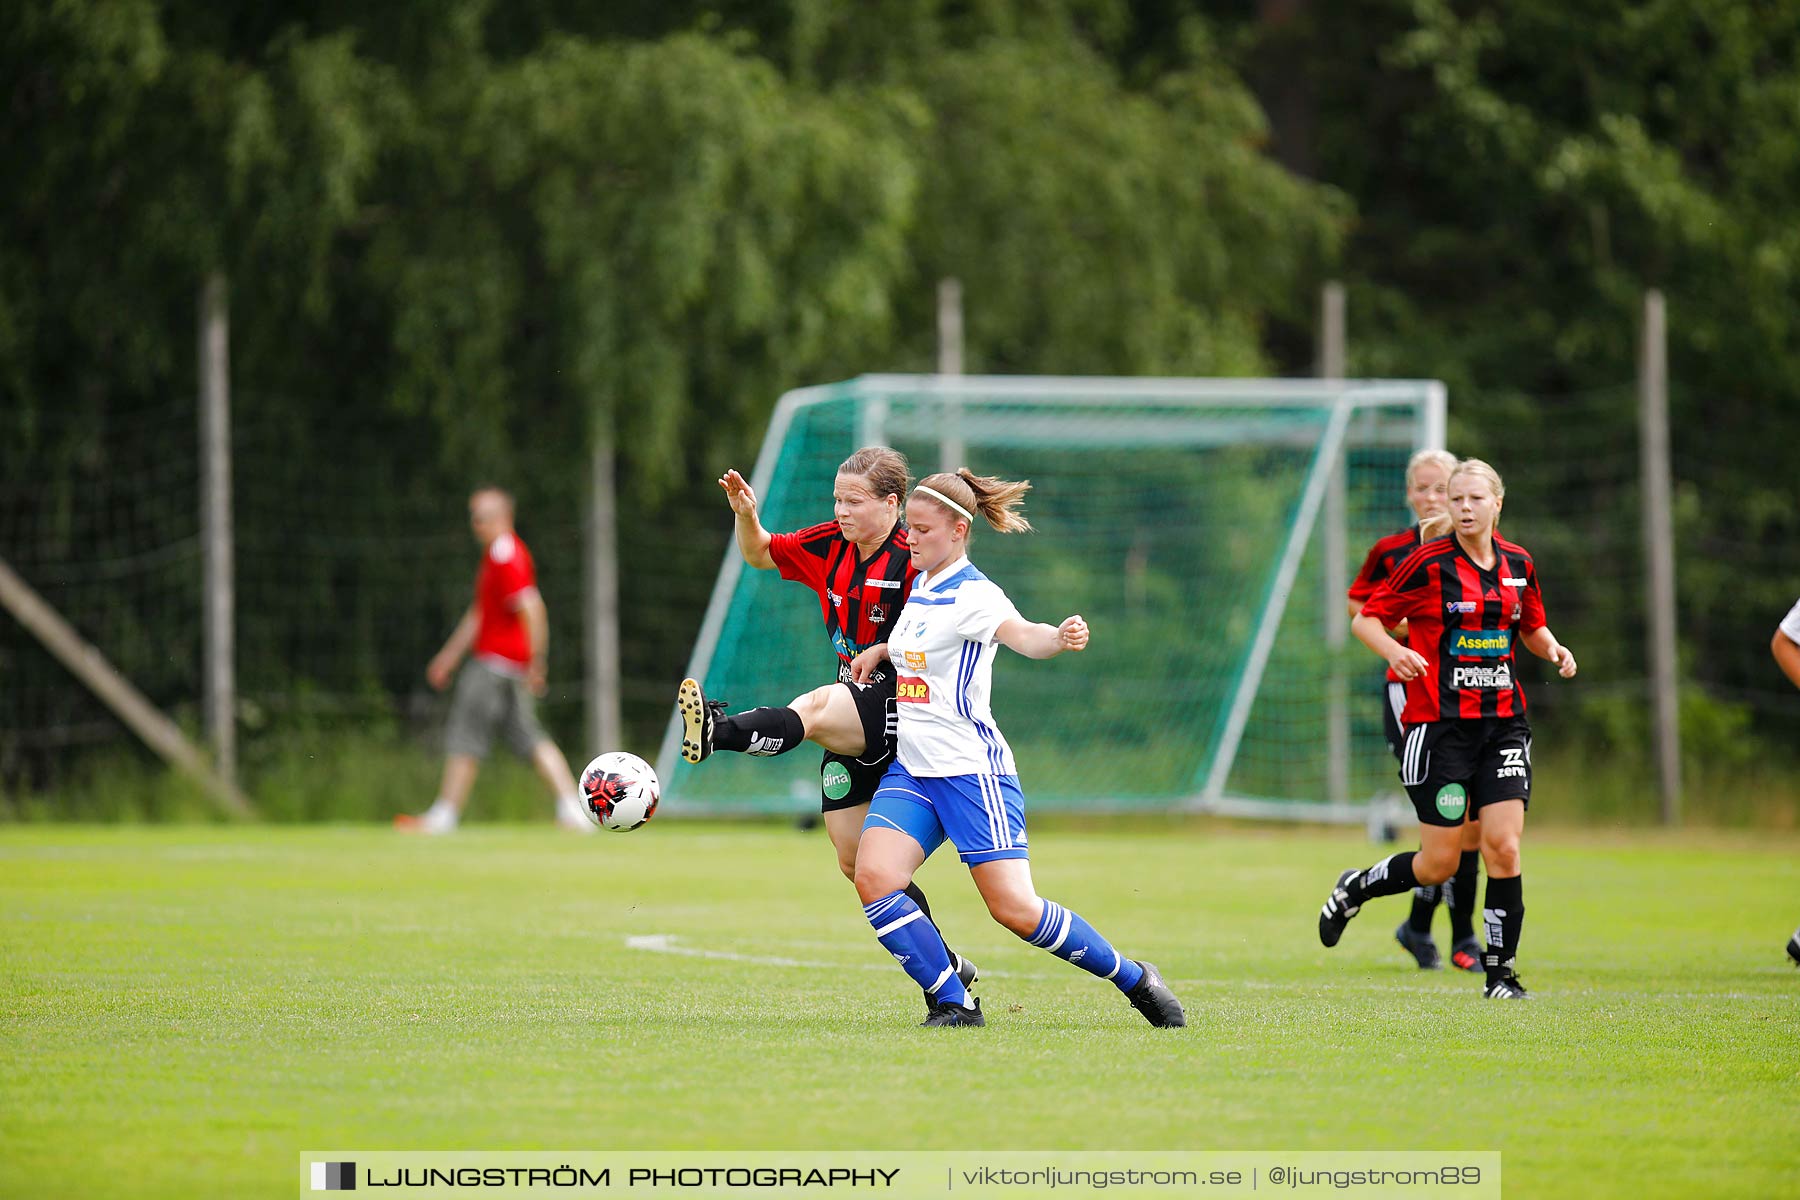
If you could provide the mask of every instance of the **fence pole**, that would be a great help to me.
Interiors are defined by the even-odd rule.
[[[230,414],[228,297],[225,276],[215,271],[206,277],[199,299],[198,359],[201,457],[201,494],[203,547],[204,712],[219,775],[230,785],[236,781],[232,487]]]
[[[1322,528],[1324,625],[1330,673],[1327,697],[1327,801],[1336,806],[1347,802],[1349,795],[1350,744],[1347,683],[1343,653],[1348,637],[1347,585],[1348,581],[1347,540],[1347,484],[1344,455],[1340,452],[1332,464],[1326,493]],[[1318,370],[1321,378],[1340,382],[1345,378],[1347,341],[1345,289],[1343,283],[1331,280],[1322,287]]]
[[[962,289],[959,279],[947,277],[940,280],[937,289],[938,375],[942,377],[962,376],[964,369],[964,327]],[[966,448],[962,434],[961,401],[947,396],[942,401],[942,423],[940,429],[940,470],[952,471],[966,464]]]
[[[589,744],[581,759],[622,746],[623,735],[620,693],[620,643],[615,442],[611,414],[595,419],[590,461],[590,480],[585,537],[586,594],[584,607],[585,689],[586,730]]]
[[[1665,297],[1653,288],[1645,293],[1639,380],[1640,404],[1640,444],[1644,538],[1646,558],[1651,703],[1662,823],[1673,826],[1680,823],[1681,776],[1675,576],[1667,384]]]

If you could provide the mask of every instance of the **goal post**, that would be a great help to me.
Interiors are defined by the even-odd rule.
[[[1179,809],[1267,817],[1363,822],[1371,801],[1396,790],[1380,726],[1381,664],[1358,644],[1339,646],[1329,632],[1329,607],[1350,583],[1325,579],[1328,564],[1358,564],[1367,544],[1407,523],[1402,472],[1414,449],[1443,444],[1446,394],[1438,382],[873,375],[787,393],[777,405],[751,477],[765,528],[787,531],[828,519],[835,467],[859,445],[886,442],[907,454],[917,477],[959,453],[976,472],[1033,481],[1025,507],[1038,532],[1006,536],[978,526],[969,552],[1030,618],[1054,622],[1079,610],[1095,632],[1088,651],[1037,664],[1003,654],[996,664],[995,715],[1016,751],[1024,787],[1035,808]],[[833,658],[813,595],[770,572],[749,569],[728,545],[688,670],[734,710],[788,700],[831,679]],[[724,753],[695,768],[679,759],[679,719],[672,714],[657,762],[673,810],[687,812],[816,812],[819,755],[811,746],[771,761]],[[1349,681],[1349,704],[1332,705],[1333,677]]]

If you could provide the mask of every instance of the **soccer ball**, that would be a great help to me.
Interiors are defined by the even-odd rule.
[[[635,830],[654,815],[660,799],[660,784],[652,767],[637,755],[617,751],[600,754],[583,770],[579,783],[580,798],[587,815],[605,830],[619,832]]]

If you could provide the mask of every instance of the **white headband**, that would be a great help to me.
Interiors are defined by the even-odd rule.
[[[967,510],[947,496],[927,486],[920,484],[915,487],[915,493],[924,493],[936,499],[972,523],[975,517]]]

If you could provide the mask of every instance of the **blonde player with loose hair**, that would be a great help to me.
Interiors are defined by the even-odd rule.
[[[1520,844],[1531,784],[1531,733],[1523,690],[1514,674],[1514,636],[1536,655],[1555,663],[1562,678],[1575,676],[1577,661],[1548,628],[1533,560],[1527,550],[1495,534],[1505,494],[1498,472],[1479,459],[1461,461],[1449,479],[1447,517],[1455,533],[1423,543],[1375,592],[1352,623],[1352,633],[1386,661],[1407,685],[1406,739],[1401,758],[1401,777],[1420,820],[1420,850],[1396,854],[1363,870],[1344,870],[1321,909],[1318,934],[1325,947],[1335,946],[1348,922],[1370,896],[1400,894],[1421,883],[1441,883],[1455,871],[1466,819],[1480,817],[1481,851],[1488,873],[1484,919],[1487,936],[1484,997],[1500,999],[1528,998],[1515,970],[1524,914]],[[1385,631],[1403,619],[1409,621],[1411,646],[1401,645]]]
[[[1439,969],[1443,963],[1431,934],[1432,917],[1441,899],[1448,902],[1452,937],[1451,962],[1460,969],[1479,971],[1481,948],[1472,927],[1479,855],[1479,824],[1472,822],[1464,824],[1460,860],[1453,878],[1440,885],[1420,885],[1414,889],[1410,915],[1395,929],[1395,940],[1412,956],[1421,969]],[[1423,542],[1448,532],[1447,527],[1430,534],[1425,527],[1445,512],[1449,479],[1459,463],[1455,456],[1443,449],[1423,449],[1410,456],[1405,473],[1405,496],[1416,523],[1376,541],[1347,593],[1349,615],[1354,619],[1377,587]],[[1391,668],[1386,674],[1383,728],[1390,751],[1399,757],[1406,733],[1401,718],[1406,702],[1405,685]],[[1397,642],[1408,644],[1405,620],[1390,632]]]
[[[1153,1026],[1184,1026],[1183,1007],[1152,964],[1125,958],[1076,913],[1037,895],[1030,875],[1023,800],[1010,747],[994,723],[990,705],[992,663],[1000,645],[1036,660],[1086,648],[1090,630],[1079,614],[1054,626],[1025,620],[1002,591],[971,564],[966,551],[978,516],[1002,534],[1031,530],[1019,507],[1031,484],[979,476],[966,469],[926,477],[906,503],[914,562],[920,573],[899,624],[886,642],[859,655],[852,670],[860,676],[890,663],[898,673],[899,748],[870,807],[857,860],[856,885],[877,938],[933,1001],[927,1026],[980,1026],[985,1017],[958,977],[941,938],[906,893],[915,872],[946,838],[954,844],[995,920],[1018,936],[1112,983]]]

